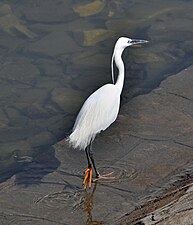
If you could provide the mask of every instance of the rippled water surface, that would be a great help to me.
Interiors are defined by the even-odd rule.
[[[23,185],[38,184],[45,175],[55,171],[62,162],[65,168],[74,163],[74,170],[70,173],[77,177],[75,179],[62,171],[58,170],[61,176],[67,177],[66,182],[67,190],[58,192],[58,189],[38,201],[39,205],[45,203],[49,209],[56,208],[59,202],[61,212],[63,208],[68,216],[65,224],[76,224],[81,217],[76,210],[69,216],[72,210],[69,205],[79,210],[85,197],[80,185],[83,165],[83,159],[77,162],[74,157],[83,157],[82,153],[72,153],[64,150],[64,160],[60,161],[55,155],[52,145],[64,138],[71,128],[76,115],[82,103],[88,95],[106,82],[111,82],[110,63],[114,43],[118,37],[123,36],[149,40],[149,44],[139,47],[131,48],[126,50],[123,57],[126,69],[125,83],[122,98],[122,106],[130,101],[133,97],[149,92],[160,84],[162,80],[193,63],[193,1],[189,0],[156,1],[152,0],[148,1],[143,0],[115,1],[100,0],[92,1],[61,0],[30,0],[10,1],[3,0],[0,4],[0,151],[0,181],[3,181],[20,171],[22,176],[17,175],[16,182]],[[137,173],[132,160],[126,161],[119,161],[112,165],[108,161],[100,166],[100,170],[114,170],[118,178],[114,183],[120,183],[126,179],[134,179]],[[87,224],[103,224],[104,215],[99,213],[96,215],[103,220],[94,223],[91,213],[94,190],[86,196],[87,205],[83,207],[88,214]],[[40,224],[58,224],[52,220]],[[70,187],[72,180],[75,186]],[[82,218],[80,224],[86,221]],[[39,222],[42,218],[36,218]],[[37,224],[30,221],[30,224]],[[109,145],[109,150],[113,147]]]

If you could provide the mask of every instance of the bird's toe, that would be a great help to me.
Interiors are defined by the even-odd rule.
[[[85,171],[85,176],[83,182],[84,188],[85,190],[88,186],[90,189],[92,182],[92,167],[88,167]]]

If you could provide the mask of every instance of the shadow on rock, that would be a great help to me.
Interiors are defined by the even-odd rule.
[[[21,184],[27,186],[32,184],[36,184],[40,183],[42,178],[46,175],[53,172],[54,171],[58,168],[60,164],[59,160],[55,157],[55,152],[53,148],[52,147],[48,147],[50,149],[45,149],[46,147],[44,147],[44,150],[30,163],[25,166],[22,171],[17,174],[16,177],[15,183],[21,185]]]

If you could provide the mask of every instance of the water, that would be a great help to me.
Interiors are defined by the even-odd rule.
[[[82,103],[88,95],[106,82],[111,82],[110,63],[114,43],[119,36],[125,36],[149,40],[149,44],[140,48],[131,48],[125,51],[123,58],[125,62],[126,70],[125,84],[122,96],[122,107],[134,97],[149,92],[160,84],[162,80],[193,63],[193,30],[192,1],[179,0],[167,1],[147,1],[142,0],[134,1],[93,1],[92,5],[87,2],[57,0],[53,1],[22,1],[3,1],[0,5],[0,118],[0,181],[3,181],[17,173],[16,183],[27,185],[40,183],[44,176],[56,170],[61,164],[71,160],[77,155],[69,152],[64,154],[66,158],[62,161],[55,156],[52,145],[64,138],[71,128],[75,117]],[[132,162],[127,165],[114,165],[113,168],[120,177],[135,177],[136,172]],[[83,161],[75,163],[75,175],[82,170]],[[72,187],[77,191],[81,190],[80,181],[81,174],[79,174],[78,182],[72,180],[78,186]],[[106,168],[106,164],[101,170]]]

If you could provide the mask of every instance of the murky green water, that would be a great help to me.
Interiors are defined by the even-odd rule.
[[[25,170],[27,164],[31,170],[37,161],[50,165],[49,169],[38,174],[34,180],[39,181],[46,174],[55,170],[60,163],[55,157],[51,146],[64,138],[71,128],[76,114],[82,103],[88,95],[106,82],[111,82],[110,61],[114,43],[119,36],[125,36],[149,40],[149,44],[140,48],[129,48],[124,54],[126,73],[124,90],[122,96],[122,105],[128,102],[132,97],[149,92],[159,85],[160,81],[193,63],[193,1],[179,0],[166,1],[160,0],[152,0],[108,1],[102,0],[90,1],[50,0],[30,0],[10,1],[3,0],[0,5],[0,145],[0,181],[4,180],[20,170]],[[24,183],[29,183],[26,178]]]

